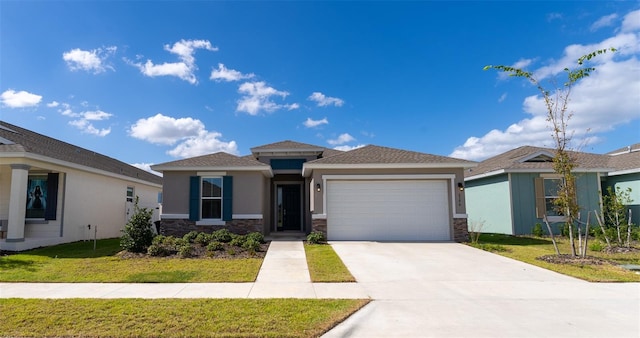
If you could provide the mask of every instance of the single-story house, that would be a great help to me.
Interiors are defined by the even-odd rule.
[[[553,202],[557,196],[557,188],[561,177],[554,172],[552,165],[555,150],[546,148],[523,146],[482,161],[476,167],[465,171],[465,180],[470,230],[491,233],[497,233],[514,235],[531,234],[536,223],[540,223],[545,228],[542,216],[546,215],[551,222],[555,222],[555,232],[565,219],[555,211]],[[573,171],[576,176],[577,195],[578,203],[581,207],[580,220],[586,222],[588,211],[601,211],[601,183],[604,177],[613,170],[609,161],[611,156],[581,152],[571,152],[570,155],[575,159],[577,166]]]
[[[112,158],[34,132],[5,122],[0,122],[0,250],[19,251],[44,246],[89,239],[119,237],[128,219],[132,215],[134,200],[138,196],[140,206],[156,209],[162,186],[162,178]]]
[[[632,201],[628,208],[632,210],[632,223],[636,225],[640,225],[640,142],[630,146],[607,153],[610,157],[608,162],[612,170],[607,173],[602,182],[602,191],[606,192],[608,186],[615,190],[618,188],[625,190],[631,188],[631,196]]]
[[[161,232],[167,234],[182,234],[192,230],[207,231],[224,228],[237,232],[257,231],[266,235],[291,232],[304,234],[314,231],[323,231],[330,240],[379,240],[402,241],[431,240],[463,240],[467,238],[467,228],[463,178],[465,168],[476,166],[475,162],[428,154],[371,145],[344,152],[292,141],[283,141],[253,148],[250,155],[240,157],[222,152],[155,165],[152,169],[163,173],[163,212],[161,216]]]

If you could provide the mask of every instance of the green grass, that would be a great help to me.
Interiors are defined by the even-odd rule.
[[[152,300],[140,299],[61,299],[57,300],[27,299],[0,299],[0,312],[2,316],[0,323],[0,336],[14,336],[117,337],[279,337],[318,337],[339,323],[366,304],[369,300],[268,299],[156,299]]]
[[[497,234],[481,234],[478,243],[470,245],[507,257],[518,260],[550,270],[592,282],[640,282],[640,274],[618,267],[621,264],[633,264],[640,265],[640,252],[611,254],[588,250],[586,255],[605,259],[615,263],[600,265],[576,264],[555,264],[535,259],[538,257],[555,254],[552,242],[549,238],[538,238],[523,236],[512,236]],[[568,238],[556,238],[561,254],[570,254],[570,248]]]
[[[329,244],[304,244],[305,252],[310,275],[312,282],[355,282],[355,278],[351,274],[342,261]]]
[[[239,259],[188,259],[166,258],[146,258],[124,259],[115,255],[120,250],[119,239],[107,239],[97,241],[97,250],[93,251],[93,242],[78,242],[48,247],[0,257],[0,281],[5,282],[128,282],[132,283],[157,282],[164,283],[187,282],[254,282],[262,263],[261,258]]]

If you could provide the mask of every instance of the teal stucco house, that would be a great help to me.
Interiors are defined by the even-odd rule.
[[[557,195],[557,189],[560,178],[553,170],[552,163],[554,149],[527,146],[523,146],[482,161],[475,167],[465,171],[465,187],[469,228],[474,231],[515,235],[530,234],[536,223],[543,223],[544,214],[554,224],[554,233],[562,226],[564,217],[555,212],[553,202]],[[631,187],[633,192],[632,197],[634,201],[630,208],[634,209],[633,223],[638,224],[640,196],[640,150],[640,146],[636,145],[634,149],[604,155],[581,152],[571,152],[578,165],[574,170],[577,178],[578,202],[581,207],[580,220],[586,221],[588,212],[596,210],[601,213],[601,193],[609,186]]]

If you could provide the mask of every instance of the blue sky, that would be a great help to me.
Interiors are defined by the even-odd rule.
[[[619,52],[599,58],[592,64],[598,71],[572,91],[570,128],[575,129],[575,148],[600,154],[640,141],[640,1],[555,2],[498,1],[486,2],[298,2],[4,1],[0,1],[0,119],[141,167],[218,151],[247,155],[252,147],[288,139],[343,150],[373,144],[478,161],[521,145],[554,146],[537,91],[523,80],[504,77],[494,71],[482,71],[486,64],[514,65],[532,71],[543,81],[560,78],[563,67],[573,67],[578,57],[599,48],[616,47]]]

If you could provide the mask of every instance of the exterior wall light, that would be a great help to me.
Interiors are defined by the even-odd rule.
[[[459,191],[464,191],[464,186],[462,182],[460,182],[457,184]]]
[[[321,186],[319,182],[317,185],[316,183],[316,190],[317,192],[321,192]]]

